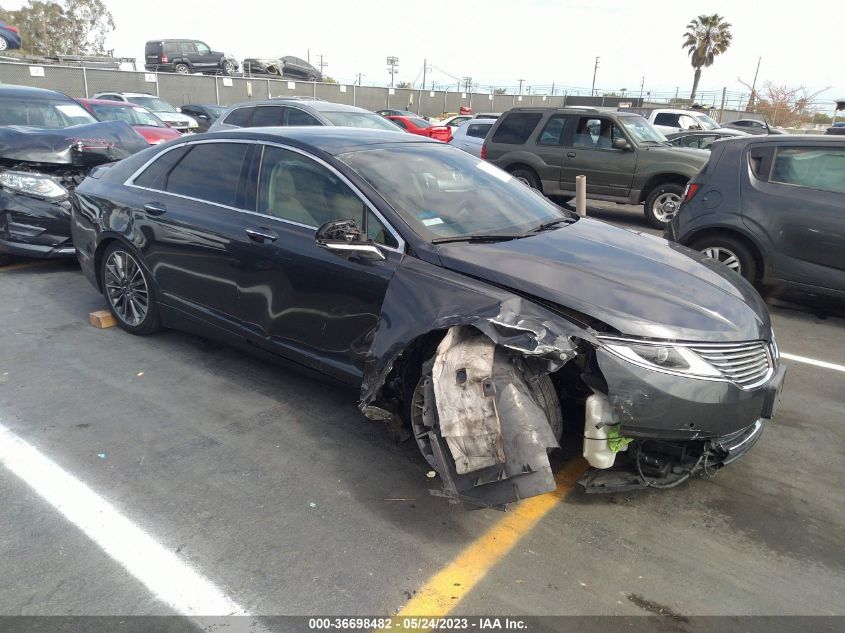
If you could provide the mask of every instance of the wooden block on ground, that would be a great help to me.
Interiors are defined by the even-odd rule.
[[[116,321],[112,314],[107,310],[100,310],[89,313],[89,322],[95,327],[102,329],[112,327],[116,325]]]

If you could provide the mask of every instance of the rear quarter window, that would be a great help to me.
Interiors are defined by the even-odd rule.
[[[160,191],[166,191],[166,180],[168,175],[173,168],[188,151],[188,146],[183,146],[166,152],[155,160],[138,176],[133,181],[134,185]]]
[[[492,124],[472,124],[468,126],[466,132],[466,136],[470,137],[479,138],[485,138],[492,126]]]
[[[776,150],[773,161],[769,181],[782,184],[838,193],[845,193],[845,147],[781,147]]]
[[[224,120],[223,123],[230,125],[241,127],[246,127],[248,126],[254,110],[254,107],[245,107],[233,110]]]
[[[541,113],[520,113],[516,112],[505,116],[494,133],[492,140],[494,143],[513,144],[522,144],[526,142],[543,116]]]

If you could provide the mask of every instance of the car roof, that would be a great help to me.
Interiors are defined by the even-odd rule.
[[[0,97],[10,97],[42,99],[50,99],[73,100],[66,95],[60,92],[42,88],[3,84],[0,87]]]
[[[119,91],[102,91],[95,94],[113,94],[120,95],[126,97],[156,97],[150,93],[133,92]]]
[[[570,112],[575,113],[580,113],[584,112],[593,113],[600,112],[596,109],[587,107],[566,107],[540,106],[513,107],[502,115],[514,112],[562,112],[566,113]],[[601,114],[622,114],[618,112],[605,111]]]
[[[287,104],[307,107],[319,112],[363,112],[376,114],[363,108],[316,99],[300,98],[283,98],[251,101],[234,104],[231,108],[251,106],[283,105]]]
[[[358,150],[363,150],[378,145],[391,145],[415,143],[426,143],[441,146],[445,144],[420,135],[409,134],[397,128],[395,132],[391,131],[335,126],[290,126],[283,127],[239,128],[197,135],[193,138],[199,139],[216,137],[223,138],[244,138],[276,142],[292,141],[313,147],[328,154],[335,155]]]
[[[94,105],[99,105],[113,107],[136,108],[144,108],[136,104],[125,102],[101,99],[85,99],[81,98],[77,101]]]

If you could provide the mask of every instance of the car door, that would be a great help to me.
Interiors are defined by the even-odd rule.
[[[380,218],[374,208],[336,171],[321,161],[299,150],[266,144],[257,177],[257,202],[255,214],[243,214],[244,232],[252,231],[251,256],[243,260],[239,296],[239,318],[247,324],[254,344],[346,382],[358,384],[362,375],[364,359],[376,327],[388,284],[402,256],[402,239]],[[316,228],[331,220],[354,219],[363,230],[365,209],[369,236],[380,244],[385,260],[375,260],[343,255],[320,246],[315,239]]]
[[[561,170],[563,166],[564,154],[564,141],[567,123],[573,118],[569,115],[561,114],[554,114],[544,123],[534,142],[532,150],[542,161],[545,173],[541,174],[541,179],[556,184],[561,181]]]
[[[627,198],[633,181],[637,160],[636,151],[613,148],[613,140],[620,138],[625,139],[633,149],[634,144],[618,124],[608,117],[593,114],[578,117],[574,125],[570,126],[566,133],[564,145],[565,152],[561,174],[561,188],[568,191],[575,191],[575,180],[578,175],[586,175],[587,195],[593,194]]]
[[[207,70],[216,68],[219,60],[208,45],[203,42],[198,41],[193,43],[196,50],[195,57],[196,60],[195,65],[200,68]]]
[[[254,143],[228,141],[204,141],[178,146],[163,153],[129,184],[140,191],[136,199],[141,201],[139,212],[145,225],[140,231],[148,239],[142,250],[163,302],[191,315],[227,329],[237,329],[235,320],[242,253],[239,249],[244,229],[239,209],[252,208],[253,202],[242,186]]]
[[[743,179],[742,207],[743,221],[756,233],[763,234],[772,246],[771,265],[778,278],[845,291],[845,179],[845,143],[834,145],[767,145],[749,148],[747,155],[751,173]]]

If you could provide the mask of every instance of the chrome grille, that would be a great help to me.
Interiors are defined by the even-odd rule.
[[[707,362],[717,369],[729,380],[745,388],[752,388],[761,384],[769,378],[773,369],[772,355],[767,344],[761,341],[744,343],[728,344],[698,344],[688,346]]]

